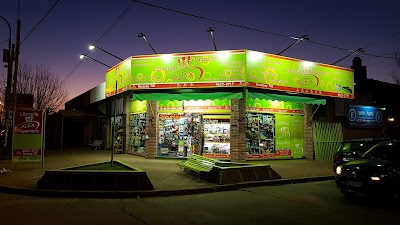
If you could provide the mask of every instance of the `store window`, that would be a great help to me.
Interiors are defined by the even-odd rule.
[[[133,153],[144,153],[145,151],[146,137],[146,114],[144,113],[140,113],[138,114],[132,114],[131,113],[129,122],[130,128],[129,127],[130,132],[128,140],[128,147],[130,152]]]
[[[251,113],[247,115],[247,127],[246,131],[247,149],[247,154],[268,154],[275,153],[275,116],[271,114],[259,114]]]
[[[211,157],[230,157],[230,122],[229,115],[203,115],[204,138],[204,142],[203,155]]]
[[[194,113],[159,113],[159,126],[158,147],[157,154],[158,156],[173,157],[189,157],[193,153],[198,153],[199,145],[201,138],[200,132],[201,126],[201,115]]]

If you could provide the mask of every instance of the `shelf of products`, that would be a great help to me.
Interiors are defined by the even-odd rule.
[[[118,116],[116,117],[115,130],[114,149],[114,153],[124,153],[124,128],[126,128],[121,125],[124,123],[122,123],[124,116]],[[114,119],[113,117],[112,121]],[[114,123],[114,121],[111,122]]]
[[[248,154],[262,154],[275,153],[274,138],[275,140],[275,119],[274,115],[268,114],[247,114],[247,128],[246,132],[247,144],[247,148]]]
[[[128,143],[130,151],[132,152],[139,153],[144,153],[145,149],[146,139],[146,115],[145,113],[141,113],[139,114],[131,114],[130,117],[130,131]]]
[[[203,119],[204,135],[204,148],[203,153],[224,154],[230,154],[230,126],[229,119]]]

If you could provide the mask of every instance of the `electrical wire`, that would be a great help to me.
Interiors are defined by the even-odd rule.
[[[297,37],[289,36],[272,32],[270,32],[253,28],[245,26],[227,22],[210,18],[189,13],[165,7],[144,2],[137,0],[132,0],[132,1],[148,6],[168,11],[184,15],[201,19],[210,21],[227,25],[240,28],[267,34],[275,36],[298,40],[296,39],[300,39]],[[356,52],[357,50],[350,49],[336,46],[317,42],[308,40],[303,40],[312,44],[313,44],[321,46],[340,50],[352,52]],[[388,57],[371,54],[370,54],[363,52],[358,52],[358,54],[362,54],[367,55],[374,57],[379,57],[391,59],[395,59],[392,57]],[[395,35],[398,33],[394,34]]]
[[[258,32],[264,33],[276,36],[294,39],[293,37],[276,33],[265,31],[249,27],[241,25],[231,23],[219,20],[209,18],[180,11],[164,7],[156,5],[150,3],[142,2],[143,1],[132,0],[132,1],[145,5],[160,9],[184,15],[201,19],[210,21],[227,25],[240,28]]]
[[[40,24],[50,13],[55,7],[59,2],[61,0],[56,0],[56,2],[54,4],[49,10],[43,17],[36,25],[28,34],[21,42],[20,45],[21,47],[22,44],[33,32]]]
[[[118,17],[111,25],[100,37],[94,44],[97,45],[108,35],[123,18],[125,15],[133,5],[134,1],[131,1],[127,8],[121,13]],[[79,61],[71,71],[64,79],[61,83],[65,83],[75,72],[78,69],[82,62],[82,60],[79,60]],[[90,51],[86,51],[85,55],[89,55]]]

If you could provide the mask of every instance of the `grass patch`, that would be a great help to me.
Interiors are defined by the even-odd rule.
[[[114,162],[112,168],[110,162],[105,162],[103,163],[95,164],[82,166],[78,167],[70,168],[70,170],[101,170],[120,171],[133,171],[136,170],[129,167],[124,165],[117,162]]]

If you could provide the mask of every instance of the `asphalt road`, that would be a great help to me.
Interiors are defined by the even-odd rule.
[[[396,200],[383,201],[367,198],[347,199],[337,190],[333,181],[321,181],[287,185],[247,188],[236,191],[220,192],[205,194],[167,197],[116,199],[66,198],[53,198],[12,195],[0,193],[0,224],[5,225],[47,225],[118,225],[122,224],[155,225],[178,224],[203,225],[207,224],[226,225],[240,225],[263,224],[284,225],[305,224],[309,225],[348,224],[357,225],[399,224],[399,217],[400,201]]]

